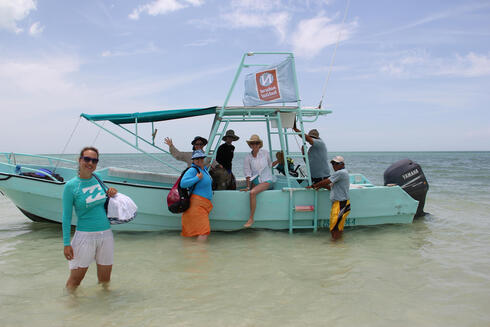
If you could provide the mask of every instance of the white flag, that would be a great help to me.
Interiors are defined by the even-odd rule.
[[[253,106],[271,103],[295,102],[298,101],[294,79],[294,73],[292,61],[292,57],[287,59],[276,65],[268,67],[258,72],[248,74],[245,78],[245,91],[243,99],[244,106]]]

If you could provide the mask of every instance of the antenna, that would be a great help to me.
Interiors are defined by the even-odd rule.
[[[336,54],[336,53],[340,39],[342,28],[344,25],[347,15],[350,3],[350,0],[347,0],[347,3],[342,23],[341,27],[339,30],[338,36],[335,48],[332,57],[329,69],[325,83],[323,88],[322,95],[321,99],[317,108],[321,110],[324,97],[325,97],[326,89],[332,69],[334,62]]]

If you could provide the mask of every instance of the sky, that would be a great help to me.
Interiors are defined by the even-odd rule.
[[[83,146],[94,144],[103,152],[132,152],[130,147],[80,118],[80,114],[120,113],[222,105],[243,54],[252,51],[294,52],[300,97],[304,106],[318,106],[324,92],[323,107],[333,112],[306,125],[306,129],[317,128],[331,151],[490,151],[490,1],[415,0],[411,1],[311,0],[138,0],[114,1],[0,0],[0,152],[39,153],[77,153]],[[171,137],[178,148],[185,151],[196,134],[208,137],[213,117],[204,116],[157,124],[156,144],[165,148],[162,138]],[[236,143],[237,151],[247,151],[246,141],[254,132],[266,139],[264,126],[256,124],[237,124],[230,126],[242,138]],[[230,105],[241,105],[241,80],[231,98]],[[148,125],[138,129],[143,136],[150,137]]]

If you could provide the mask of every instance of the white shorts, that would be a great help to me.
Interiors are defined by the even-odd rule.
[[[76,231],[71,243],[74,253],[74,258],[68,262],[70,270],[80,268],[87,268],[95,260],[98,265],[113,265],[114,242],[112,230],[109,229],[104,231],[92,232]]]

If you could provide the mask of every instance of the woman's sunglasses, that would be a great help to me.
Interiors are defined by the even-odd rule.
[[[100,160],[96,158],[92,158],[87,156],[84,156],[80,158],[83,159],[84,162],[89,163],[91,160],[93,164],[97,164],[99,161]]]

